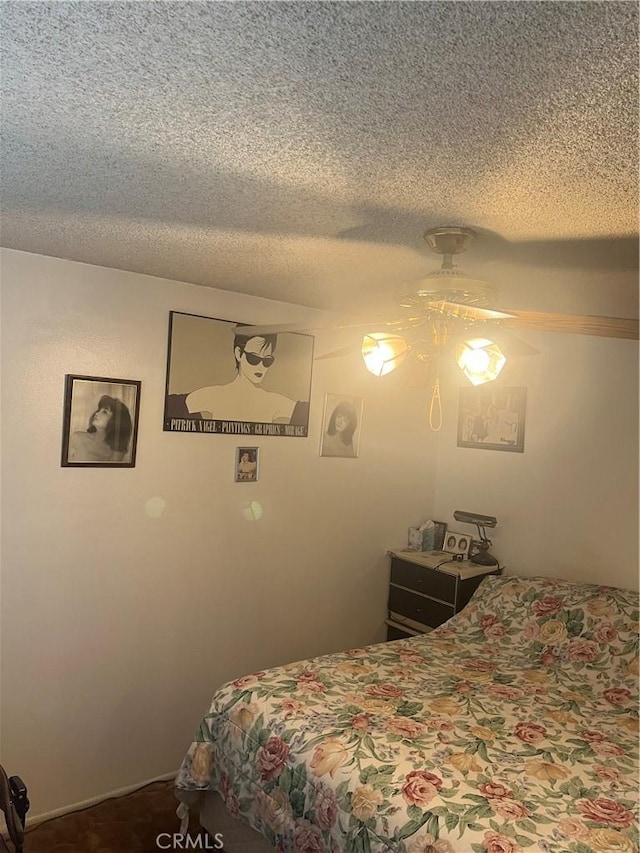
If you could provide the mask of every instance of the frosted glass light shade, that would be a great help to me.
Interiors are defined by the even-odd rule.
[[[361,348],[363,358],[368,371],[377,376],[382,376],[394,370],[404,359],[408,353],[410,348],[406,340],[400,336],[383,333],[372,333],[364,336]]]
[[[457,353],[457,364],[473,385],[479,385],[496,379],[506,363],[506,357],[498,346],[490,340],[482,338],[468,340],[459,346]]]

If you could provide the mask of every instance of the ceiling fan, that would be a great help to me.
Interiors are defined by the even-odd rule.
[[[496,379],[509,356],[535,354],[537,350],[511,333],[510,329],[557,332],[638,340],[639,323],[637,319],[515,310],[499,311],[491,307],[498,299],[498,289],[491,283],[465,274],[454,262],[454,257],[466,251],[476,238],[476,232],[469,227],[444,226],[428,229],[423,236],[431,250],[443,257],[440,268],[416,281],[406,283],[397,288],[394,295],[399,306],[410,311],[407,316],[394,319],[346,320],[305,328],[298,324],[240,327],[256,334],[364,327],[371,330],[364,335],[361,350],[367,369],[380,377],[398,367],[411,352],[422,364],[433,364],[447,343],[458,342],[457,362],[469,380],[476,385]],[[434,378],[429,424],[436,431],[441,423],[438,375]],[[427,324],[431,327],[428,334],[417,339],[406,334],[407,330],[418,329]],[[320,358],[336,357],[353,352],[353,347],[346,347],[326,354]]]

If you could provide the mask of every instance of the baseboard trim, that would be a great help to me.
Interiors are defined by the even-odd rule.
[[[93,806],[105,801],[127,795],[155,782],[168,781],[175,778],[177,774],[177,770],[172,772],[114,790],[91,798],[86,800],[69,805],[44,813],[32,816],[28,814],[25,829],[28,830],[43,822]],[[176,809],[179,803],[176,799]]]

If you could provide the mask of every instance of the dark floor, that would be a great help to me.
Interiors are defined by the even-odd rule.
[[[157,844],[156,839],[160,833],[179,833],[180,821],[176,814],[178,804],[173,791],[173,781],[153,783],[129,795],[105,801],[89,808],[53,819],[28,830],[25,837],[24,853],[156,853],[163,848],[173,850],[173,846],[166,847],[170,840],[164,835]],[[190,844],[190,849],[208,849],[205,845],[206,834],[192,816],[189,834],[192,838],[202,837],[202,841]]]

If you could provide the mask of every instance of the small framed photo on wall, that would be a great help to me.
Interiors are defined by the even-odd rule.
[[[235,482],[256,482],[258,478],[259,447],[237,447],[235,457]]]
[[[323,419],[320,456],[327,456],[349,458],[354,458],[358,456],[359,442],[362,421],[363,399],[355,397],[333,394],[326,394]]]
[[[515,452],[524,453],[526,388],[522,387],[488,388],[484,386],[473,388],[460,388],[457,445],[461,447]]]
[[[66,375],[65,382],[62,451],[61,466],[66,467],[135,467],[141,381],[74,375]]]

